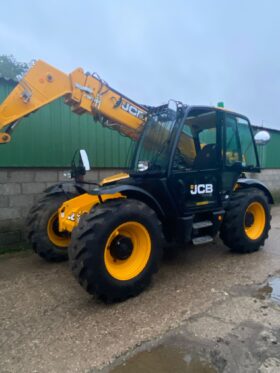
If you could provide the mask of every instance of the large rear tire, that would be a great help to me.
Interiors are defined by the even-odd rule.
[[[256,188],[247,188],[245,189],[237,190],[233,195],[228,208],[221,227],[220,236],[223,241],[232,251],[240,253],[250,253],[259,250],[260,247],[263,246],[265,241],[268,237],[268,233],[271,227],[270,224],[271,219],[270,208],[267,198],[263,192]]]
[[[115,201],[109,201],[94,207],[90,213],[82,216],[78,226],[73,230],[71,243],[68,250],[71,270],[78,281],[89,293],[98,295],[103,301],[108,302],[122,301],[138,294],[146,288],[150,282],[152,276],[158,269],[158,265],[161,258],[163,237],[161,224],[155,212],[145,204],[139,201],[122,199]]]
[[[67,250],[71,240],[71,234],[67,232],[63,233],[59,232],[58,227],[58,208],[66,201],[76,196],[73,194],[58,193],[60,194],[45,195],[32,207],[27,218],[26,226],[27,232],[27,237],[32,246],[33,250],[41,257],[47,261],[54,262],[64,261],[68,259],[68,255]]]

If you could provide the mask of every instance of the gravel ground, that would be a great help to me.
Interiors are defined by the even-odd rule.
[[[217,239],[215,243],[206,246],[190,247],[169,263],[163,263],[150,288],[139,296],[119,304],[107,305],[88,295],[76,282],[69,271],[67,264],[48,264],[30,252],[0,256],[0,372],[89,372],[105,366],[116,369],[110,365],[119,356],[128,359],[140,347],[146,349],[146,340],[155,345],[161,344],[183,348],[184,354],[191,344],[204,351],[216,368],[222,369],[221,359],[210,357],[212,349],[228,362],[223,368],[231,366],[229,345],[234,338],[231,334],[236,334],[240,343],[249,347],[251,341],[276,339],[276,347],[279,335],[277,331],[280,326],[279,306],[270,306],[270,301],[253,296],[259,286],[265,283],[268,277],[280,271],[280,207],[274,207],[273,212],[273,225],[269,239],[261,251],[248,255],[238,255],[230,253]],[[256,352],[256,363],[262,369],[266,369],[265,364],[280,372],[274,357]],[[237,341],[233,350],[240,357]],[[246,361],[247,365],[253,367],[253,362]],[[260,370],[260,372],[273,372],[273,370]]]

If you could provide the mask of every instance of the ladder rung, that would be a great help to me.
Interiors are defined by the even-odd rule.
[[[207,236],[202,236],[193,238],[192,241],[194,245],[199,245],[209,243],[213,241],[213,237],[206,235]]]
[[[213,225],[212,221],[208,220],[206,220],[204,221],[194,222],[193,225],[193,229],[199,229],[211,226]]]

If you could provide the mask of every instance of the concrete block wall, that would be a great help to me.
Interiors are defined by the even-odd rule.
[[[2,169],[0,171],[0,247],[13,244],[24,240],[24,229],[25,219],[29,210],[39,197],[44,189],[60,181],[69,180],[65,176],[65,169]],[[272,192],[280,195],[280,169],[266,169],[260,174],[248,174],[248,177],[257,178],[264,182]],[[118,169],[97,169],[87,173],[87,180],[94,181],[100,180],[106,177],[121,171]]]
[[[24,241],[24,226],[26,217],[30,209],[46,188],[60,181],[70,180],[65,175],[65,169],[6,169],[2,168],[0,171],[0,247]],[[87,173],[87,180],[92,181],[99,180],[121,171],[117,169],[97,169]]]
[[[260,173],[251,173],[246,176],[250,177],[261,181],[268,187],[271,192],[276,194],[280,192],[280,169],[265,169]]]

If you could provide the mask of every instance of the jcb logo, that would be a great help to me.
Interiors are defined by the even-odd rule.
[[[213,192],[213,184],[195,184],[190,186],[190,192],[192,195],[201,194],[212,194]]]
[[[136,107],[132,105],[127,102],[126,102],[122,104],[121,107],[123,110],[136,117],[142,119],[144,116],[144,112],[140,110]]]

